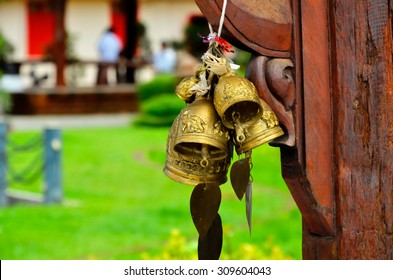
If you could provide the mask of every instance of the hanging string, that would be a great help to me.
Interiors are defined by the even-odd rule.
[[[208,24],[210,35],[212,35],[214,33],[212,25],[209,23]]]
[[[222,29],[225,18],[226,7],[227,5],[227,0],[224,0],[223,4],[223,8],[222,9],[220,21],[219,25],[218,34],[217,34],[219,38],[221,35]]]
[[[219,25],[217,36],[217,37],[221,37],[222,30],[225,19],[226,8],[227,6],[227,0],[224,0]],[[209,32],[210,32],[209,36],[215,37],[216,35],[211,24],[209,23],[208,22]]]

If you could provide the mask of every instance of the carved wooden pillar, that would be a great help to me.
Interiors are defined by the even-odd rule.
[[[248,78],[253,81],[263,99],[269,104],[278,117],[287,134],[271,144],[281,148],[282,175],[302,214],[303,222],[303,259],[393,259],[393,253],[393,60],[393,5],[391,1],[369,0],[330,1],[326,0],[294,0],[266,1],[228,0],[223,37],[239,47],[254,52],[247,71]],[[195,0],[198,5],[211,24],[217,28],[223,0]]]

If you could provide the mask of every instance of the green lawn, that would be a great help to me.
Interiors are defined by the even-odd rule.
[[[192,187],[176,183],[167,178],[162,171],[165,160],[165,147],[168,128],[147,128],[131,126],[123,128],[107,128],[63,131],[64,148],[63,153],[63,168],[65,200],[64,205],[17,205],[0,209],[0,259],[94,259],[195,258],[197,234],[189,212],[189,203]],[[223,198],[220,209],[224,230],[224,239],[223,258],[270,258],[277,259],[286,258],[301,259],[301,220],[300,215],[280,175],[279,150],[266,145],[253,150],[253,167],[252,174],[254,179],[253,194],[253,230],[250,237],[247,225],[244,201],[238,201],[229,183],[222,185]],[[9,188],[28,190],[40,193],[42,188],[42,180],[28,186],[13,184]],[[21,142],[37,134],[30,132],[10,133],[11,140]],[[30,161],[18,157],[18,163]]]

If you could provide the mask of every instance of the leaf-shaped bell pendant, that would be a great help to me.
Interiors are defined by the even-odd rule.
[[[227,181],[227,174],[230,163],[231,162],[229,157],[225,157],[218,159],[209,159],[206,166],[201,154],[197,153],[187,155],[178,153],[174,148],[178,133],[181,126],[181,115],[179,115],[173,123],[168,136],[166,152],[166,163],[163,171],[169,178],[176,182],[188,185],[195,186],[201,183],[206,183],[222,184]]]
[[[201,97],[197,97],[195,101],[184,108],[179,115],[179,125],[174,145],[175,151],[184,156],[195,158],[202,158],[200,165],[206,167],[210,164],[209,161],[223,159],[228,157],[228,142],[230,138],[228,129],[222,125],[221,121],[216,112],[210,98]]]
[[[221,118],[224,125],[228,128],[235,129],[237,142],[243,142],[245,138],[244,132],[244,128],[258,121],[262,116],[263,111],[261,105],[259,96],[255,87],[247,78],[237,76],[234,72],[230,72],[220,77],[214,91],[214,105],[218,114]]]
[[[244,132],[245,138],[241,143],[236,142],[236,151],[239,155],[251,150],[259,146],[269,142],[283,135],[284,133],[280,126],[277,118],[275,114],[271,109],[267,103],[261,99],[261,103],[263,110],[262,118],[258,120],[255,124],[245,128]]]

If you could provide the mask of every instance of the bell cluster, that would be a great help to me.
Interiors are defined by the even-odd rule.
[[[194,76],[184,78],[178,85],[176,89],[176,95],[187,103],[186,107],[182,110],[173,123],[167,139],[166,161],[164,172],[168,177],[177,182],[189,185],[195,186],[201,183],[221,185],[227,181],[227,172],[230,165],[234,148],[239,156],[244,154],[249,156],[253,149],[274,139],[284,134],[275,115],[266,102],[261,99],[253,83],[246,78],[238,76],[229,60],[223,55],[219,49],[213,47],[203,56],[203,64],[199,66]]]

